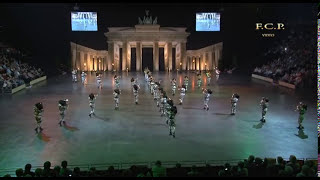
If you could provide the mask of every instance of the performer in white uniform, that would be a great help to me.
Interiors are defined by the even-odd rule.
[[[236,111],[236,106],[239,99],[239,95],[236,93],[234,93],[231,98],[231,115],[235,115]]]
[[[204,98],[204,108],[202,108],[208,111],[209,109],[208,103],[210,99],[210,94],[211,96],[212,92],[210,89],[201,89],[203,90]]]
[[[183,102],[185,95],[186,92],[185,85],[181,85],[183,86],[177,90],[180,90],[180,98],[179,99],[180,103],[178,104],[182,105],[183,103]]]

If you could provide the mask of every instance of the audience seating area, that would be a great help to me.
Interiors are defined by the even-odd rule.
[[[0,48],[0,93],[11,93],[13,89],[18,87],[22,85],[26,85],[28,86],[31,81],[44,76],[44,72],[41,69],[23,62],[24,56],[25,56],[21,51],[14,48]]]
[[[63,161],[60,166],[55,166],[53,167],[49,161],[45,162],[42,168],[37,168],[33,171],[32,164],[26,164],[24,170],[20,168],[15,171],[15,173],[6,175],[3,177],[83,177],[216,177],[221,176],[225,177],[229,176],[236,177],[274,177],[278,176],[287,177],[317,177],[317,160],[298,160],[295,156],[291,155],[289,159],[285,161],[282,157],[272,158],[267,158],[263,159],[252,155],[246,159],[235,164],[231,164],[227,163],[223,166],[206,164],[205,166],[194,165],[188,166],[177,163],[174,167],[166,167],[158,160],[151,168],[146,165],[133,165],[129,168],[125,169],[117,168],[113,166],[105,167],[105,170],[99,170],[95,167],[86,168],[85,170],[75,166],[71,169],[67,161]]]
[[[287,38],[275,43],[263,56],[266,60],[268,62],[260,67],[256,67],[253,71],[253,73],[258,75],[274,79],[276,81],[282,81],[294,85],[298,88],[301,87],[315,87],[317,75],[316,52],[315,33],[316,32],[309,28],[306,28],[301,30],[299,29],[291,30]]]

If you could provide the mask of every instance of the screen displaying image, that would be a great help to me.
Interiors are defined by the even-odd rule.
[[[71,12],[71,17],[72,31],[96,31],[98,30],[97,25],[97,12]]]
[[[220,31],[220,13],[196,13],[196,31]]]

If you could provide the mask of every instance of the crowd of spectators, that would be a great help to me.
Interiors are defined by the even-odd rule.
[[[315,39],[316,35],[312,29],[302,29],[304,30],[294,29],[296,30],[291,30],[287,38],[275,43],[263,56],[267,61],[267,63],[261,66],[254,69],[253,73],[267,77],[272,78],[277,81],[280,80],[288,83],[293,84],[298,87],[311,87],[315,86],[316,82],[317,75],[316,50],[316,43]]]
[[[177,163],[175,167],[171,168],[165,168],[158,160],[152,168],[145,166],[136,166],[134,165],[127,169],[115,169],[113,165],[104,170],[98,170],[94,167],[92,167],[88,170],[82,170],[78,167],[74,167],[73,170],[69,169],[67,161],[62,161],[61,166],[57,166],[51,167],[51,163],[48,161],[44,163],[43,168],[37,168],[33,173],[31,164],[26,164],[24,170],[21,168],[16,170],[16,176],[19,177],[219,177],[275,177],[279,176],[284,177],[317,177],[317,160],[298,160],[295,156],[291,155],[288,161],[284,160],[281,156],[276,159],[267,158],[263,159],[251,155],[246,159],[237,163],[236,165],[231,165],[227,163],[223,166],[213,166],[209,164],[202,166],[182,167],[180,163]],[[11,177],[8,173],[5,177]]]
[[[8,90],[11,91],[11,89],[15,88],[21,85],[31,83],[29,82],[40,77],[44,76],[44,72],[39,68],[37,68],[28,64],[24,62],[23,61],[24,54],[20,51],[16,49],[12,48],[0,48],[0,92],[4,92]]]

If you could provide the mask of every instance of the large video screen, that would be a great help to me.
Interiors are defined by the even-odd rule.
[[[220,31],[220,13],[196,13],[196,31]]]
[[[71,17],[72,31],[98,31],[97,22],[97,12],[71,12]]]

